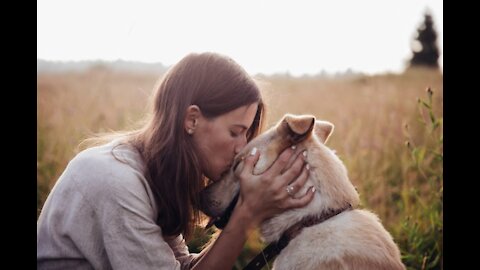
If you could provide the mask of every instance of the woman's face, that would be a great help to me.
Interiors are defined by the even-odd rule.
[[[192,136],[200,155],[202,169],[204,175],[213,181],[217,181],[225,171],[231,167],[234,157],[247,144],[247,131],[252,124],[257,111],[258,103],[243,106],[220,116],[210,119],[200,116],[195,131]]]

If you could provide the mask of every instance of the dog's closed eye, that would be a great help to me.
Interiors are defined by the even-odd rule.
[[[243,161],[244,158],[243,157],[239,159],[236,159],[234,162],[234,166],[233,164],[232,168],[234,172],[238,166],[239,165],[241,161]]]
[[[237,170],[237,169],[242,161],[243,161],[245,157],[244,156],[240,156],[242,157],[235,158],[233,165],[231,168],[235,175],[236,175],[237,177],[240,172],[240,170]]]

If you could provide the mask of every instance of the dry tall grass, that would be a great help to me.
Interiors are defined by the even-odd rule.
[[[335,129],[328,145],[333,148],[346,164],[351,180],[358,188],[363,204],[377,213],[394,236],[400,234],[400,223],[410,208],[416,208],[402,197],[412,188],[428,191],[429,185],[417,180],[419,176],[408,169],[412,159],[405,145],[408,136],[419,146],[427,143],[427,133],[418,120],[419,115],[417,99],[426,97],[425,91],[429,86],[434,92],[432,104],[434,115],[443,117],[443,76],[439,72],[417,68],[401,74],[387,74],[346,79],[327,79],[318,77],[298,78],[276,76],[260,78],[260,83],[267,105],[267,127],[274,123],[285,113],[311,114],[334,123]],[[37,209],[41,209],[46,196],[68,162],[76,153],[76,147],[80,141],[94,133],[128,128],[146,113],[147,101],[158,78],[157,74],[137,74],[117,73],[103,69],[79,73],[57,74],[37,74]],[[408,124],[409,134],[404,130]]]

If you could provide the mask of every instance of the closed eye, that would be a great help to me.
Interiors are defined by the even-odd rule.
[[[233,165],[231,168],[231,169],[234,174],[234,175],[239,176],[237,175],[241,172],[236,170],[238,169],[237,168],[239,164],[240,164],[243,159],[243,158],[238,157],[236,158],[235,159]]]
[[[239,125],[235,126],[231,129],[229,130],[232,138],[236,138],[242,136],[242,135],[246,136],[247,130],[247,128],[243,126],[237,126]]]
[[[233,171],[235,171],[237,167],[240,163],[242,160],[241,158],[237,158],[237,160],[236,158],[232,167]]]

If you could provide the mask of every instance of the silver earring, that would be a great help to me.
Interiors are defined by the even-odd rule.
[[[189,128],[187,131],[188,134],[193,134],[193,129]]]

